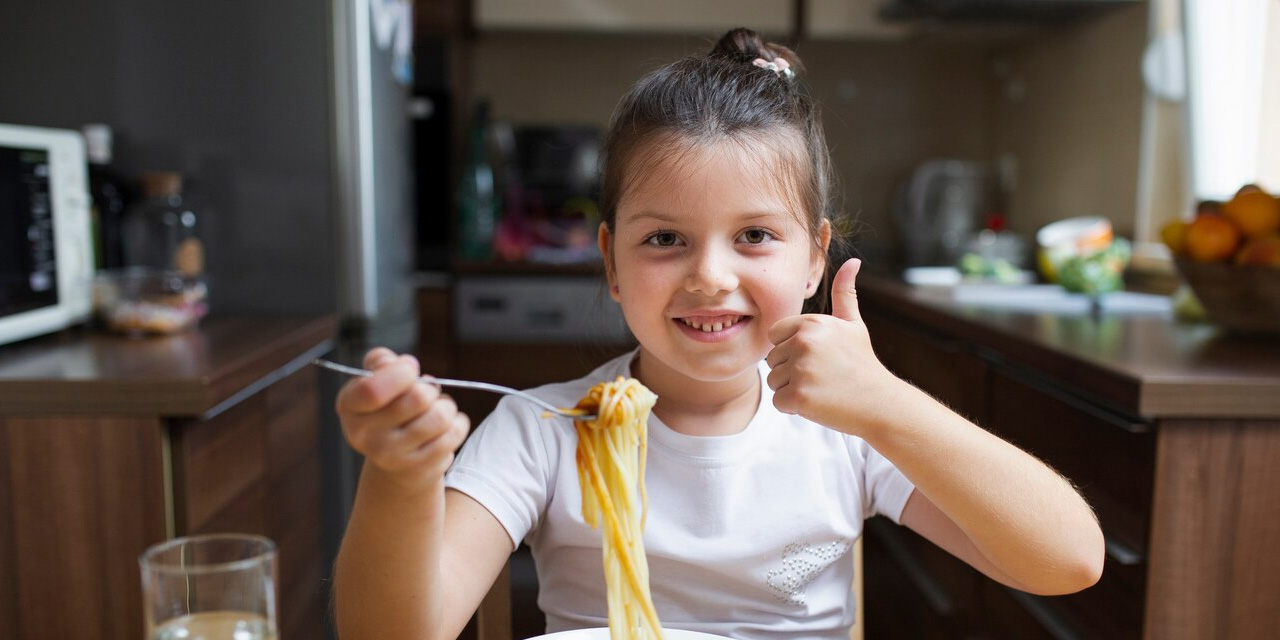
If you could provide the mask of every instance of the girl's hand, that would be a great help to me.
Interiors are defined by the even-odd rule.
[[[832,315],[807,314],[781,319],[770,328],[769,337],[775,346],[766,359],[771,368],[767,383],[774,392],[773,404],[782,412],[796,414],[839,431],[859,435],[891,414],[893,389],[902,383],[881,364],[873,352],[869,335],[858,310],[855,283],[861,260],[851,258],[841,266],[832,282]]]
[[[458,410],[454,401],[437,387],[419,383],[419,364],[412,355],[397,356],[386,348],[376,348],[365,355],[364,366],[374,372],[373,376],[351,380],[339,391],[336,406],[344,434],[350,444],[397,485],[409,492],[426,490],[440,485],[457,449],[463,442],[469,429],[469,418]]]

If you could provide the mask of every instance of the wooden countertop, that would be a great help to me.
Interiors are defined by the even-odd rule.
[[[918,322],[934,331],[969,342],[993,356],[1071,385],[1075,390],[1121,412],[1146,418],[1206,417],[1211,418],[1280,417],[1280,337],[1236,336],[1208,324],[1183,323],[1157,315],[1065,315],[958,304],[947,289],[908,285],[895,275],[867,272],[858,277],[859,302],[868,309],[881,308]]]
[[[78,414],[183,417],[206,417],[217,413],[241,397],[302,366],[331,348],[338,331],[334,317],[275,317],[221,316],[213,314],[192,331],[172,336],[130,338],[83,327],[46,337],[0,347],[0,415],[59,415]]]

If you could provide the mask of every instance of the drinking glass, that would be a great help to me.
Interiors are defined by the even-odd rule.
[[[276,607],[276,546],[270,539],[260,536],[240,534],[210,534],[173,539],[150,547],[140,556],[146,635],[147,640],[275,640],[277,636]]]

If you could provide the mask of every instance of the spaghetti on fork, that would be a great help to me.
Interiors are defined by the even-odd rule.
[[[602,521],[603,554],[610,634],[613,640],[637,640],[662,638],[661,629],[650,595],[648,569],[642,538],[647,512],[647,493],[644,486],[645,459],[647,448],[647,421],[657,396],[636,380],[620,377],[613,382],[603,382],[592,387],[576,407],[596,416],[593,420],[574,419],[578,440],[576,460],[582,496],[582,515],[590,526],[599,529]]]

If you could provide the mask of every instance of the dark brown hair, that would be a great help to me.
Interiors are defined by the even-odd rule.
[[[707,54],[687,57],[663,67],[640,79],[621,100],[615,111],[605,138],[601,203],[603,219],[610,231],[614,232],[618,205],[634,179],[651,163],[688,150],[718,142],[769,143],[778,151],[778,157],[792,161],[766,167],[797,200],[796,207],[818,251],[822,221],[832,220],[833,245],[841,240],[836,229],[829,154],[817,105],[802,83],[803,65],[795,53],[781,44],[766,43],[750,29],[738,28],[725,33]],[[793,76],[752,64],[758,58],[771,61],[781,58],[789,63]],[[829,276],[810,301],[825,306]]]

